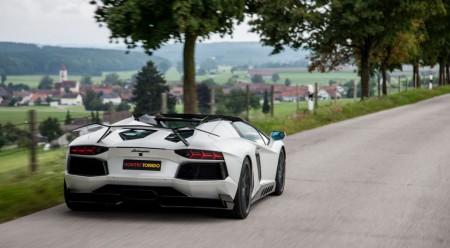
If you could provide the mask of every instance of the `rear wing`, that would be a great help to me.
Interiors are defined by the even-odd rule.
[[[185,139],[179,134],[178,129],[174,128],[175,129],[160,126],[156,126],[147,124],[137,125],[131,125],[127,124],[123,125],[108,125],[97,123],[93,123],[91,124],[85,125],[72,130],[73,131],[80,131],[84,129],[96,129],[93,131],[97,131],[103,128],[107,128],[103,134],[98,140],[96,143],[98,143],[111,133],[116,130],[119,129],[129,129],[150,130],[170,130],[187,146],[189,146],[189,142]]]

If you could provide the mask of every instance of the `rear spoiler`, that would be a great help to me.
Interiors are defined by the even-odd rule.
[[[91,123],[93,124],[88,124],[77,128],[72,130],[73,131],[81,131],[82,129],[86,129],[98,127],[107,128],[106,130],[96,143],[98,143],[102,140],[108,135],[112,132],[117,129],[130,129],[151,130],[172,130],[172,131],[185,145],[186,146],[190,146],[189,142],[180,135],[177,129],[173,129],[165,127],[162,127],[150,125],[108,125],[97,123]]]

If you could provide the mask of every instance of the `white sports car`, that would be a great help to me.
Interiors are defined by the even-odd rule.
[[[248,123],[237,117],[211,115],[165,114],[154,116],[145,115],[138,118],[131,117],[108,126],[97,124],[97,130],[78,137],[70,143],[66,161],[64,192],[66,204],[71,210],[87,210],[94,206],[114,205],[129,201],[145,201],[154,202],[163,207],[193,207],[223,209],[228,211],[234,218],[245,218],[249,213],[251,204],[259,199],[270,194],[279,195],[283,193],[285,182],[286,151],[282,140],[286,134],[282,132],[272,132],[269,137]],[[77,130],[93,128],[93,124]]]

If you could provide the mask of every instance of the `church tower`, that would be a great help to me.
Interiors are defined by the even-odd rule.
[[[61,64],[60,71],[60,82],[68,81],[67,80],[67,70],[64,64]]]

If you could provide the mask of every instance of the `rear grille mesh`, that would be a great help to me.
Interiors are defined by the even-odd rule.
[[[184,164],[180,165],[177,175],[177,178],[187,180],[224,180],[228,175],[226,169],[225,163],[192,163]]]
[[[100,176],[107,175],[108,171],[107,162],[105,161],[100,160],[91,158],[87,158],[77,157],[71,156],[69,160],[68,171],[68,173],[73,175],[92,176]]]

